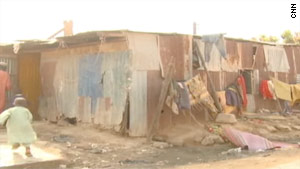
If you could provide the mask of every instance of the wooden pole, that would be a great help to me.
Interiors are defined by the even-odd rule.
[[[174,72],[174,59],[172,59],[167,70],[166,76],[163,82],[162,88],[161,91],[159,98],[158,104],[153,118],[150,124],[150,126],[147,135],[147,140],[149,143],[152,139],[156,129],[158,128],[159,121],[161,113],[162,110],[165,103],[166,97],[167,97],[168,89],[172,79]]]
[[[196,55],[198,56],[199,64],[199,66],[200,64],[201,66],[200,61],[201,60],[203,66],[208,78],[209,85],[211,86],[212,90],[212,97],[219,112],[220,113],[224,112],[223,111],[218,98],[215,90],[214,84],[213,84],[209,73],[207,69],[206,64],[204,60],[202,55],[201,54],[200,50],[197,44],[196,43],[195,41],[194,43],[194,47],[196,50]]]

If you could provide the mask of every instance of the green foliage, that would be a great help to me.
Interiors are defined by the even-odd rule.
[[[261,35],[259,38],[260,41],[265,42],[274,42],[274,43],[278,42],[279,39],[275,36],[271,36]]]
[[[285,43],[295,43],[295,39],[291,31],[289,30],[284,31],[281,35],[281,36]]]

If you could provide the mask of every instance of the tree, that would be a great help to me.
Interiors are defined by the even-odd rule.
[[[285,43],[295,43],[295,40],[293,35],[291,31],[289,30],[287,30],[283,32],[281,36]]]
[[[274,43],[278,42],[279,39],[275,36],[271,36],[261,35],[259,38],[260,41],[265,42],[274,42]]]
[[[271,42],[277,43],[279,39],[277,38],[279,37],[274,36],[270,36],[269,39],[270,43]]]

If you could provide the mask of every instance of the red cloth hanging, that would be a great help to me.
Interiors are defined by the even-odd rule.
[[[237,78],[238,85],[242,88],[242,93],[241,93],[243,101],[243,106],[246,107],[248,102],[247,100],[246,89],[246,85],[244,77],[241,75]]]
[[[270,91],[268,85],[268,80],[262,80],[260,87],[260,91],[264,99],[266,98],[271,99],[273,99],[273,95]]]

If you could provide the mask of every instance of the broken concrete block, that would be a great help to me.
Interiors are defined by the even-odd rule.
[[[295,130],[300,130],[300,126],[293,126],[291,127]]]
[[[229,114],[222,113],[218,114],[218,115],[216,119],[216,122],[223,123],[227,123],[232,124],[237,122],[236,118],[234,114]]]
[[[283,131],[291,131],[292,129],[288,126],[280,124],[278,124],[275,126],[278,130]]]

